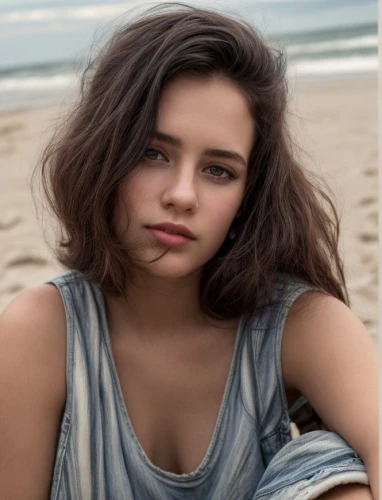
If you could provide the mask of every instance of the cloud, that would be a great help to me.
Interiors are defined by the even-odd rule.
[[[32,26],[13,27],[2,29],[0,32],[0,38],[8,38],[12,36],[18,36],[33,35],[45,33],[66,33],[75,31],[79,27],[74,24],[51,23],[53,24],[38,25]]]
[[[62,20],[85,20],[104,19],[120,15],[133,6],[138,5],[138,3],[131,3],[126,3],[83,6],[84,7],[58,7],[22,10],[13,10],[0,14],[0,22],[5,23],[36,22],[42,22]]]
[[[133,7],[149,7],[157,3],[162,3],[162,0],[151,0],[149,3],[137,1],[109,4],[102,4],[73,7],[58,7],[12,10],[0,13],[0,23],[46,22],[61,20],[96,20],[116,17],[123,14]],[[194,5],[202,5],[219,8],[221,6],[235,7],[235,0],[220,0],[216,1],[198,0],[194,0],[189,4]],[[258,3],[288,3],[297,1],[302,2],[307,1],[312,2],[318,0],[257,0]],[[239,8],[254,7],[254,2],[244,2]]]

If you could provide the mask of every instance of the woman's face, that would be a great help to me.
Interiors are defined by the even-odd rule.
[[[176,278],[184,277],[198,271],[214,256],[224,241],[242,202],[247,176],[247,166],[254,139],[255,126],[244,97],[232,82],[222,79],[206,79],[181,75],[169,82],[162,92],[159,104],[156,126],[157,133],[152,138],[142,160],[134,171],[120,186],[114,222],[115,231],[121,238],[130,254],[155,276]],[[164,241],[167,233],[154,231],[149,227],[165,222],[180,224],[187,227],[195,237],[181,246],[171,245]],[[206,153],[206,149],[231,151],[236,154],[219,155],[212,151]],[[154,263],[147,263],[163,254],[167,250],[166,254]],[[130,215],[130,223],[127,229],[127,211]]]

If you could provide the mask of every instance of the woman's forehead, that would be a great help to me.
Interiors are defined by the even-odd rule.
[[[217,79],[206,79],[191,77],[180,77],[167,85],[162,92],[158,108],[156,130],[177,139],[172,142],[172,146],[180,148],[193,144],[204,148],[217,149],[239,149],[238,153],[248,159],[253,144],[255,125],[246,100],[241,91],[229,80]]]

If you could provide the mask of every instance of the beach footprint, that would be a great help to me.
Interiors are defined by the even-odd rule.
[[[358,234],[358,239],[363,243],[373,243],[378,241],[378,236],[377,232],[369,231],[365,231]]]
[[[20,224],[23,220],[23,219],[19,213],[11,211],[9,211],[4,214],[0,219],[0,231],[12,229],[14,227]]]
[[[377,205],[378,201],[376,197],[377,196],[365,196],[359,200],[357,204],[362,210],[365,214],[368,220],[372,222],[373,225],[378,225],[378,207]],[[367,241],[367,237],[366,240],[362,241]]]
[[[2,126],[0,126],[0,137],[3,136],[7,136],[11,135],[15,132],[17,132],[23,129],[24,127],[22,123],[10,123]]]
[[[370,167],[372,168],[367,168],[363,170],[363,174],[367,177],[377,177],[378,173],[377,167]]]
[[[15,294],[23,290],[24,288],[21,284],[17,283],[16,283],[9,286],[5,289],[5,292],[11,294]]]
[[[379,218],[379,214],[377,209],[376,209],[367,214],[368,219],[372,221],[374,224],[378,225]]]
[[[363,207],[367,207],[376,203],[377,201],[378,200],[374,197],[372,196],[368,196],[361,199],[358,204]]]
[[[0,126],[0,153],[3,155],[8,155],[14,152],[16,150],[12,147],[15,139],[19,140],[19,132],[24,128],[23,124],[19,123],[11,123]]]
[[[48,264],[48,262],[45,258],[37,256],[21,255],[11,259],[5,264],[5,268],[20,267],[31,265],[34,266],[44,266]]]

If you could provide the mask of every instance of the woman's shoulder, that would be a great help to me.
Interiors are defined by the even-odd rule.
[[[21,292],[8,305],[0,315],[0,419],[2,431],[0,435],[0,483],[8,491],[12,491],[17,498],[48,498],[51,479],[56,451],[57,440],[66,399],[66,329],[65,314],[59,291],[52,285],[45,284]],[[20,477],[20,468],[27,472]]]
[[[51,326],[51,322],[56,323],[62,323],[65,318],[64,308],[59,290],[53,284],[47,283],[25,289],[10,301],[1,314],[0,317],[3,322],[11,323],[15,322],[20,326],[24,325],[32,329],[39,327],[47,327]]]
[[[344,354],[348,345],[364,344],[372,344],[371,340],[366,329],[359,318],[353,313],[349,307],[336,297],[327,294],[316,290],[313,290],[300,296],[291,307],[285,322],[282,341],[282,351],[284,380],[286,387],[295,387],[298,380],[302,379],[305,372],[312,368],[315,362],[319,359],[326,360],[329,356],[333,357],[335,352]]]
[[[43,284],[24,290],[19,294],[8,304],[0,315],[0,335],[1,349],[11,366],[13,358],[20,366],[20,361],[39,368],[44,367],[44,373],[49,376],[40,382],[46,383],[47,394],[53,404],[61,404],[65,399],[66,388],[65,383],[66,341],[66,320],[64,307],[59,290],[53,284]]]

